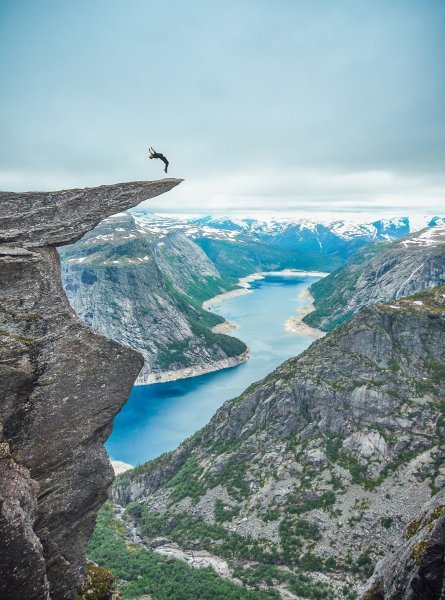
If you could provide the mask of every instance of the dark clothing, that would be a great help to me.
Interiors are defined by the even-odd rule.
[[[167,168],[168,170],[169,163],[165,156],[161,153],[156,152],[152,154],[152,156],[153,158],[162,160],[163,161],[165,165],[164,172],[167,173]]]

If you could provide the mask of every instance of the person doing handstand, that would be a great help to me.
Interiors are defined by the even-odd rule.
[[[163,161],[165,165],[164,172],[167,173],[168,165],[169,167],[169,162],[165,156],[161,153],[156,152],[151,146],[149,149],[149,158],[152,159],[159,159]]]

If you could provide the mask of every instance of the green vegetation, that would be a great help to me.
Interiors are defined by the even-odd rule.
[[[343,312],[344,307],[348,305],[348,300],[354,291],[357,281],[369,262],[377,255],[384,251],[394,243],[376,242],[367,245],[351,256],[345,266],[332,273],[328,276],[316,282],[309,288],[314,300],[315,310],[304,317],[304,322],[311,326],[320,328],[326,331],[331,331],[350,320],[354,313],[353,311]]]
[[[286,584],[286,587],[293,593],[303,598],[318,600],[336,600],[338,597],[328,585],[314,581],[312,577],[305,573],[300,573],[296,574],[273,565],[259,565],[249,568],[236,567],[233,572],[235,576],[249,586],[254,586],[262,584],[272,587],[278,584]]]
[[[139,546],[126,543],[124,525],[115,519],[111,504],[106,504],[99,513],[96,526],[88,547],[88,558],[111,571],[116,579],[121,580],[120,591],[124,600],[133,600],[144,594],[151,594],[154,600],[266,600],[280,598],[274,591],[266,592],[258,590],[247,590],[219,577],[212,569],[194,569],[180,561],[168,561],[160,555]]]
[[[225,506],[223,502],[219,498],[215,502],[214,515],[215,521],[218,523],[224,522],[232,520],[233,517],[238,515],[240,511],[240,507],[229,507]]]
[[[283,553],[283,561],[287,564],[293,565],[301,556],[306,541],[316,541],[322,538],[317,525],[306,520],[298,518],[293,518],[286,515],[280,523],[279,528],[280,539]]]
[[[445,383],[445,364],[433,359],[427,360],[427,366],[430,372],[431,380],[433,384],[438,385]]]
[[[249,495],[249,484],[245,479],[246,463],[241,462],[234,458],[230,458],[221,470],[217,472],[204,472],[204,469],[199,466],[195,457],[190,457],[170,480],[167,485],[172,489],[171,499],[174,504],[187,496],[196,501],[205,493],[207,489],[211,489],[219,485],[225,486],[230,495],[236,500],[240,501]]]
[[[127,507],[126,512],[135,518],[140,526],[142,534],[149,538],[164,535],[176,542],[183,548],[195,547],[198,540],[199,547],[213,553],[217,545],[217,555],[230,560],[237,559],[259,561],[269,563],[273,562],[279,553],[275,545],[264,539],[255,539],[230,532],[218,524],[212,525],[197,517],[192,517],[185,513],[175,513],[167,512],[161,515],[150,512],[146,506],[131,502]]]
[[[247,237],[239,237],[240,243],[234,243],[227,240],[204,238],[198,238],[194,240],[204,251],[218,269],[219,273],[226,277],[238,278],[256,272],[281,270],[287,268],[291,268],[307,270],[316,269],[332,271],[342,265],[344,261],[336,256],[301,250],[297,252],[292,248],[273,246],[267,243],[253,241]]]
[[[76,600],[102,600],[114,594],[114,598],[117,600],[122,597],[117,595],[115,578],[109,570],[95,564],[88,562],[86,567],[84,580],[81,585]]]
[[[429,541],[429,537],[425,538],[419,542],[413,545],[410,556],[416,563],[418,565],[420,565],[422,561],[425,551]]]
[[[316,509],[322,509],[326,510],[333,506],[336,501],[336,497],[334,491],[327,491],[318,496],[303,492],[299,489],[289,495],[286,506],[288,514],[301,514]]]
[[[137,520],[143,534],[149,538],[164,535],[184,548],[194,548],[199,547],[231,561],[257,561],[261,563],[252,568],[234,567],[234,576],[240,578],[246,585],[256,587],[262,584],[271,585],[277,583],[287,583],[290,590],[304,598],[316,599],[333,598],[329,586],[314,582],[306,572],[320,570],[324,571],[336,566],[309,552],[305,553],[300,552],[304,543],[308,541],[313,542],[321,538],[317,525],[298,518],[291,518],[279,526],[283,551],[276,545],[264,539],[255,539],[230,532],[218,524],[213,525],[206,523],[200,518],[190,516],[185,513],[167,513],[160,515],[150,512],[146,506],[133,503],[127,507],[127,513]],[[301,572],[297,574],[278,568],[279,563],[286,564],[292,568],[298,567]],[[219,510],[223,509],[222,503],[217,510]]]
[[[163,282],[165,290],[178,308],[188,319],[193,334],[199,338],[203,346],[209,350],[220,347],[228,357],[238,356],[247,350],[247,346],[237,338],[223,334],[218,334],[211,331],[211,327],[224,321],[220,316],[202,309],[201,302],[190,296],[178,292],[168,279],[164,278]],[[190,346],[196,346],[196,339],[190,339],[177,342],[160,348],[156,358],[156,365],[163,370],[176,369],[186,365],[186,356]]]
[[[388,362],[389,369],[394,373],[395,373],[400,370],[400,365],[395,358],[390,358]]]
[[[192,274],[192,280],[187,287],[187,294],[197,301],[201,302],[225,292],[230,291],[237,288],[237,278],[224,276],[217,279],[213,277],[198,278],[198,277]]]
[[[123,485],[127,485],[130,481],[136,477],[141,474],[147,474],[156,469],[160,469],[168,464],[173,452],[167,452],[154,459],[141,464],[117,476],[114,481],[115,486]]]
[[[388,529],[390,528],[393,522],[393,521],[392,517],[387,516],[382,518],[381,521],[382,526]]]
[[[31,345],[35,343],[37,341],[34,339],[21,336],[8,332],[4,330],[0,330],[0,336],[3,336],[11,338],[26,345]]]
[[[203,481],[201,478],[203,471],[203,469],[199,467],[195,458],[191,456],[180,469],[172,478],[168,483],[168,487],[172,489],[171,499],[173,504],[188,496],[194,500],[199,499],[205,492],[205,486]]]
[[[355,562],[351,567],[351,571],[354,573],[359,573],[363,575],[368,578],[372,575],[374,568],[374,561],[371,556],[371,551],[372,550],[368,549],[361,553]]]

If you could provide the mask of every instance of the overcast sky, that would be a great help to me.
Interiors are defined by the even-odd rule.
[[[157,0],[0,0],[1,95],[0,100],[0,188],[6,190],[58,189],[164,177],[161,162],[146,159],[149,144],[167,155],[171,164],[169,175],[186,179],[179,188],[148,205],[157,212],[204,213],[238,211],[247,215],[257,211],[333,213],[363,212],[369,215],[445,212],[445,38],[445,2],[441,0],[213,0]]]

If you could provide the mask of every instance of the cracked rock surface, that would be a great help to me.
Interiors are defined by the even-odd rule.
[[[113,418],[125,403],[143,362],[140,354],[94,332],[75,315],[67,300],[61,284],[59,258],[55,246],[73,243],[104,218],[172,189],[181,180],[165,179],[152,182],[137,182],[56,192],[0,193],[0,557],[0,597],[10,600],[62,600],[74,598],[83,576],[86,544],[94,526],[97,511],[106,498],[114,475],[103,445],[111,431]]]

